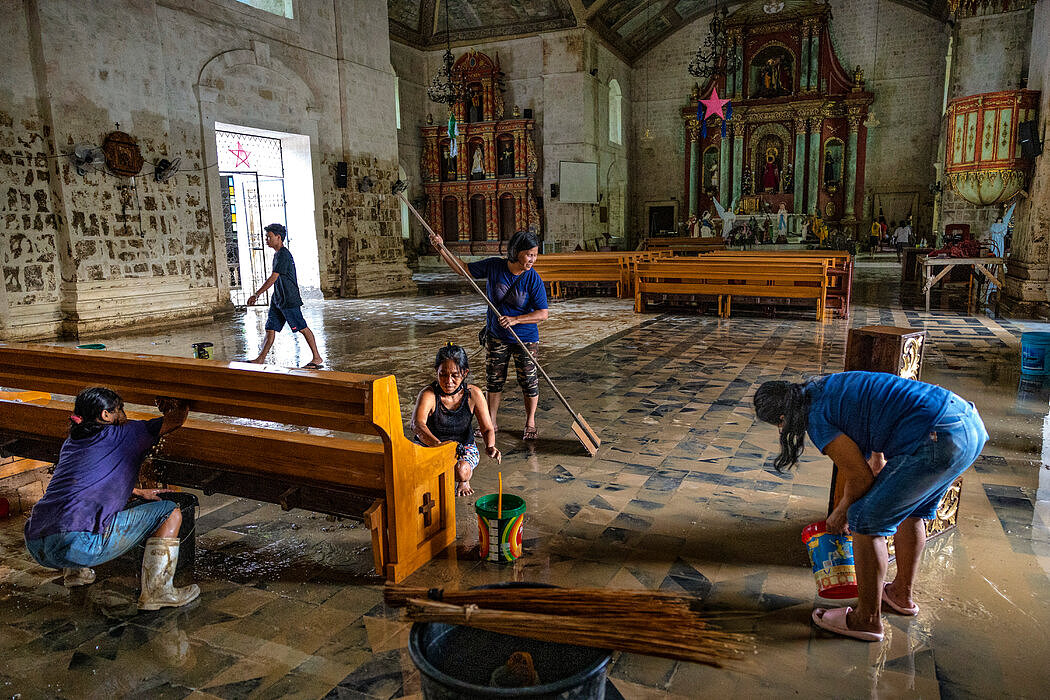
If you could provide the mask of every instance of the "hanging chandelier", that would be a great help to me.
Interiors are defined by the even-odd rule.
[[[697,50],[688,67],[688,73],[702,80],[706,81],[720,74],[735,71],[737,67],[737,56],[735,51],[728,51],[728,44],[727,24],[728,10],[724,4],[719,8],[715,10],[709,24],[709,33]]]
[[[650,143],[654,138],[651,132],[650,125],[649,109],[650,105],[649,96],[649,87],[650,83],[649,68],[651,62],[651,58],[646,61],[645,72],[645,131],[641,138],[642,142]],[[645,9],[646,19],[646,25],[648,25],[652,18],[650,12],[652,0],[647,0]]]
[[[427,95],[431,101],[449,105],[450,111],[453,105],[463,100],[466,95],[466,87],[462,80],[455,76],[453,71],[454,59],[450,46],[450,35],[448,11],[448,2],[445,2],[446,48],[443,58],[443,64],[436,74],[427,90]]]

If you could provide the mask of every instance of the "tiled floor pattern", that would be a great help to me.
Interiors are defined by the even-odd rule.
[[[472,499],[459,503],[457,548],[409,578],[412,585],[465,587],[505,580],[543,581],[560,585],[676,590],[695,596],[710,608],[747,612],[730,627],[755,633],[760,653],[724,670],[627,654],[614,657],[606,697],[790,696],[1043,696],[1047,684],[1050,548],[1046,511],[1048,471],[1039,467],[1047,391],[1019,377],[1016,343],[1024,324],[942,311],[925,314],[908,298],[901,304],[893,267],[860,266],[852,318],[822,324],[803,318],[736,317],[726,320],[692,314],[633,315],[625,302],[607,299],[555,302],[545,334],[544,365],[573,405],[599,433],[604,443],[597,459],[589,459],[571,436],[566,412],[548,390],[541,391],[539,442],[521,443],[520,399],[508,392],[500,436],[505,487],[528,501],[526,556],[509,567],[479,562]],[[101,566],[97,584],[70,592],[23,553],[20,518],[0,524],[0,693],[24,697],[296,697],[385,698],[419,695],[419,676],[406,652],[407,628],[384,604],[372,570],[368,531],[358,524],[222,496],[202,497],[196,566],[203,597],[186,609],[136,613],[137,579],[126,565]],[[756,423],[748,405],[759,382],[840,370],[847,329],[875,323],[925,328],[929,334],[924,378],[955,389],[978,404],[994,438],[966,479],[959,529],[930,543],[916,595],[923,612],[915,619],[886,616],[887,640],[873,645],[830,638],[809,626],[815,587],[798,533],[826,507],[830,464],[810,448],[796,472],[779,475],[769,464],[778,447],[774,428]],[[447,336],[472,338],[478,325],[463,309],[478,311],[465,297],[432,297],[365,304],[324,303],[309,321],[323,332],[330,367],[396,373],[406,410],[428,375],[429,356]],[[132,337],[111,340],[110,347],[179,354],[189,337],[221,337],[227,354],[250,352],[253,332],[243,317],[150,340]],[[495,466],[483,461],[473,482],[479,496],[495,488]],[[413,325],[407,342],[398,326],[416,310],[430,325]],[[374,331],[344,337],[345,325]],[[295,347],[280,351],[293,362]]]

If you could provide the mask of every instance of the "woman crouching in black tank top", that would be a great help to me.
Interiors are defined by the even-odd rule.
[[[474,493],[469,480],[479,462],[479,452],[474,440],[472,421],[476,416],[486,447],[487,456],[501,463],[501,453],[495,446],[495,430],[489,415],[487,402],[479,387],[465,383],[469,372],[469,358],[462,347],[449,343],[437,353],[434,365],[438,378],[418,394],[411,424],[411,428],[417,442],[425,446],[437,446],[446,441],[457,441],[455,477],[457,483],[456,495],[470,496]]]

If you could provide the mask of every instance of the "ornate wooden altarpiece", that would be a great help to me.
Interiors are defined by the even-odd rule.
[[[713,196],[726,208],[736,200],[738,213],[768,212],[775,213],[782,203],[790,214],[818,214],[825,222],[852,230],[863,202],[866,131],[864,121],[875,95],[866,91],[860,67],[851,75],[844,70],[834,52],[829,32],[830,6],[809,0],[786,0],[782,2],[751,2],[728,17],[727,24],[729,50],[736,53],[738,67],[727,75],[720,74],[703,86],[695,85],[688,105],[682,109],[686,140],[685,183],[690,215],[714,210]],[[732,115],[723,139],[720,118],[707,115],[706,137],[702,137],[697,118],[698,99],[707,98],[716,85],[720,97],[732,99]]]
[[[498,58],[494,61],[485,54],[472,50],[459,58],[453,66],[454,75],[467,85],[467,98],[453,107],[458,125],[457,156],[451,156],[446,113],[443,124],[423,126],[422,131],[424,144],[421,167],[427,201],[425,217],[434,230],[440,234],[450,249],[462,253],[488,254],[494,252],[519,229],[539,230],[539,216],[534,189],[538,165],[533,137],[535,122],[515,114],[505,119],[502,94],[503,77]]]

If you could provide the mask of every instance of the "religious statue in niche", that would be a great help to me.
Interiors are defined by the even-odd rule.
[[[483,147],[481,144],[477,144],[473,147],[473,151],[471,165],[471,179],[484,179],[485,175],[483,160]]]
[[[498,175],[501,177],[513,177],[515,172],[514,153],[513,142],[508,138],[501,138],[498,142],[498,152],[497,156],[498,164]]]
[[[703,174],[704,192],[711,197],[718,197],[719,193],[719,154],[717,149],[710,148],[705,151],[703,159]]]
[[[469,89],[469,100],[466,111],[467,115],[467,123],[473,123],[483,121],[483,111],[481,98],[482,92],[480,85],[471,85]]]
[[[770,46],[757,53],[751,65],[751,98],[760,98],[777,97],[792,94],[792,56],[788,50],[779,46]]]
[[[449,181],[453,181],[457,179],[457,156],[450,156],[449,147],[447,143],[442,145],[441,158],[441,170],[444,180]]]
[[[762,171],[761,182],[761,191],[765,193],[778,193],[780,190],[780,170],[778,161],[780,154],[777,148],[771,146],[765,149],[765,160]]]
[[[843,146],[842,143],[836,140],[830,140],[825,146],[823,171],[824,189],[830,193],[834,193],[841,186]]]

